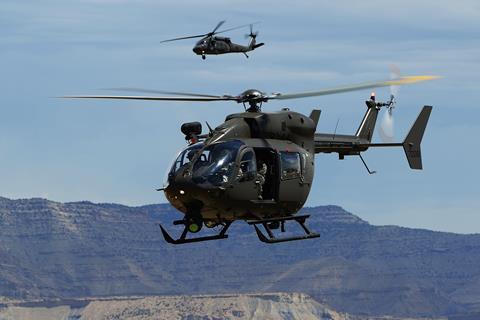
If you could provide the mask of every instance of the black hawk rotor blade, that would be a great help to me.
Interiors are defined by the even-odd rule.
[[[222,33],[242,28],[251,25],[259,23],[260,22],[255,22],[251,24],[248,24],[235,27],[226,29],[225,30],[217,31],[226,21],[222,19],[211,32],[199,35],[180,37],[174,38],[161,41],[160,43],[162,43],[174,41],[187,39],[198,38],[209,37],[219,33]]]
[[[198,38],[202,38],[208,36],[208,34],[201,34],[203,35],[190,36],[175,38],[161,41],[160,43],[162,43],[174,41],[187,39]]]
[[[226,21],[227,20],[223,20],[219,22],[213,30],[213,31],[208,34],[212,34],[212,35],[216,33],[216,32]]]
[[[238,26],[222,30],[215,33],[215,34],[222,33],[234,30],[240,29],[245,27],[252,26],[252,25],[260,23],[260,21],[258,21],[248,24]]]

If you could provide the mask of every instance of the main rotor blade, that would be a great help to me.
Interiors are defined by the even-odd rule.
[[[191,93],[181,92],[169,91],[157,90],[138,88],[121,87],[119,88],[108,88],[104,90],[108,90],[117,91],[136,92],[147,93],[159,94],[163,94],[181,96],[203,97],[216,98],[221,98],[225,96],[216,95],[204,94]]]
[[[215,34],[219,27],[220,28],[226,21],[227,20],[223,20],[219,22],[216,26],[211,33],[211,34]]]
[[[235,27],[227,29],[220,31],[217,32],[218,28],[222,26],[226,21],[224,20],[219,22],[215,28],[211,32],[204,34],[192,36],[188,36],[175,38],[161,41],[160,43],[162,43],[180,40],[188,39],[205,37],[214,35],[215,34],[222,33],[242,28],[251,25],[259,23],[258,21],[251,24],[248,24]]]
[[[396,86],[416,83],[417,82],[433,80],[440,78],[437,76],[404,76],[396,79],[362,83],[351,85],[346,86],[342,86],[326,89],[316,91],[302,92],[298,93],[276,94],[271,95],[266,98],[271,99],[277,99],[281,100],[286,99],[292,99],[318,96],[334,94],[373,88],[389,86]]]
[[[400,78],[401,76],[400,70],[398,67],[398,66],[392,64],[391,66],[390,64],[390,78],[393,79]],[[390,88],[390,93],[396,98],[398,97],[399,87],[400,86],[395,85],[391,85]]]
[[[248,24],[242,25],[235,27],[223,30],[216,32],[216,34],[221,33],[222,33],[238,29],[250,26],[256,24],[260,23],[260,21],[258,21]]]
[[[152,96],[123,96],[93,95],[84,95],[80,96],[63,96],[59,98],[76,99],[107,99],[130,100],[146,100],[167,101],[194,101],[199,102],[222,101],[237,101],[236,97],[174,97]]]
[[[189,36],[176,38],[160,41],[160,43],[162,43],[174,41],[187,39],[198,38],[204,37],[208,35],[209,34],[201,34],[203,35]]]

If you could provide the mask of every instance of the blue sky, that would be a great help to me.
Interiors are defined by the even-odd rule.
[[[480,232],[479,170],[478,166],[480,130],[478,92],[480,76],[480,4],[476,1],[305,1],[286,2],[272,1],[181,1],[71,0],[17,1],[1,0],[0,8],[0,195],[13,198],[44,197],[59,201],[91,200],[97,202],[116,202],[133,205],[166,201],[154,188],[160,186],[173,157],[186,144],[179,130],[181,123],[196,120],[219,125],[227,114],[240,111],[242,106],[230,103],[165,103],[121,101],[71,101],[51,98],[63,94],[102,94],[101,88],[129,86],[222,94],[236,94],[248,88],[284,92],[315,89],[389,77],[389,65],[396,64],[405,75],[430,74],[444,76],[441,80],[401,88],[395,115],[397,139],[401,140],[423,104],[432,104],[434,108],[423,143],[424,172],[410,171],[401,149],[371,150],[364,155],[369,165],[377,174],[370,177],[357,157],[340,161],[333,155],[318,155],[316,180],[307,205],[338,204],[374,224],[391,224],[465,233]],[[224,18],[228,27],[261,20],[259,39],[267,44],[247,58],[240,55],[209,57],[204,62],[191,51],[194,41],[159,44],[165,38],[207,32]],[[285,106],[307,114],[314,107],[323,109],[318,131],[332,132],[339,118],[338,133],[354,133],[365,110],[363,102],[370,94],[367,90],[340,95],[268,103],[263,110],[276,110]],[[233,40],[246,43],[243,35],[247,30],[229,32]],[[376,95],[387,98],[389,89],[380,89]]]

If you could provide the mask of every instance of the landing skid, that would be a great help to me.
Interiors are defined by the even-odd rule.
[[[186,238],[188,232],[188,228],[186,224],[184,230],[179,239],[173,239],[163,227],[159,224],[162,234],[165,239],[165,241],[171,244],[181,244],[206,241],[213,240],[225,239],[229,237],[226,233],[232,222],[230,221],[225,223],[223,227],[217,235],[200,237],[194,238]],[[180,223],[175,223],[178,224]]]
[[[305,225],[305,221],[311,215],[303,215],[301,216],[297,216],[276,218],[257,220],[251,221],[247,221],[247,223],[254,226],[255,230],[260,241],[267,243],[276,243],[308,239],[320,237],[320,234],[310,231]],[[298,236],[278,238],[273,234],[272,229],[276,229],[280,228],[281,232],[285,232],[285,222],[291,220],[295,221],[301,226],[305,233],[304,235]],[[266,237],[257,225],[262,224],[267,234]]]
[[[300,240],[310,239],[320,237],[320,234],[310,231],[305,225],[305,220],[311,216],[309,215],[303,215],[299,216],[295,216],[275,218],[246,221],[249,225],[253,225],[260,241],[267,243],[277,243]],[[173,239],[165,229],[160,224],[160,228],[165,241],[171,244],[181,244],[198,242],[225,239],[229,237],[226,233],[233,221],[229,221],[225,223],[220,231],[217,235],[206,236],[193,238],[186,238],[189,232],[188,225],[188,221],[184,220],[178,220],[173,223],[175,225],[184,225],[184,229],[181,235],[178,239]],[[301,226],[305,233],[305,235],[289,237],[275,237],[275,236],[272,230],[279,229],[282,233],[285,232],[285,221],[295,221]],[[257,225],[262,225],[267,234],[266,236]]]

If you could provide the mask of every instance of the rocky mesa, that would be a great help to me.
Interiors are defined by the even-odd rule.
[[[165,244],[157,224],[162,223],[172,230],[168,222],[181,216],[167,204],[132,207],[114,204],[96,204],[88,202],[61,203],[40,199],[12,200],[0,197],[0,294],[4,301],[30,301],[140,295],[206,295],[279,292],[302,292],[340,312],[362,315],[392,315],[402,317],[435,317],[478,314],[480,310],[480,234],[465,235],[389,226],[374,226],[337,206],[325,206],[303,209],[312,216],[309,225],[322,234],[321,238],[275,245],[269,245],[259,242],[252,227],[240,222],[233,224],[226,240],[175,246]]]

